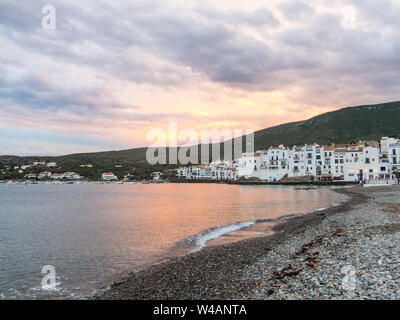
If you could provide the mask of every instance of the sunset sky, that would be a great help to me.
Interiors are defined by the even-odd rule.
[[[155,127],[167,130],[169,120],[177,120],[179,129],[191,128],[198,131],[204,128],[260,129],[287,122],[302,120],[340,107],[400,100],[400,2],[387,0],[327,1],[218,0],[208,1],[98,0],[72,1],[0,0],[0,154],[48,155],[130,148],[149,145],[145,138],[147,132]],[[53,5],[56,11],[56,30],[42,28],[43,5]]]

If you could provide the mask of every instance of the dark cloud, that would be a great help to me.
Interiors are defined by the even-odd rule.
[[[339,6],[337,11],[316,10],[311,2],[297,1],[286,1],[275,8],[263,7],[253,11],[233,10],[222,11],[209,7],[190,7],[178,9],[168,5],[163,1],[116,1],[86,1],[81,3],[68,1],[51,1],[57,11],[57,31],[51,32],[40,29],[41,8],[42,4],[30,1],[20,2],[10,0],[2,2],[0,13],[0,46],[4,48],[0,55],[0,68],[7,71],[0,81],[1,109],[11,105],[19,105],[31,108],[54,110],[65,109],[84,114],[127,107],[101,91],[96,84],[85,86],[85,80],[77,76],[76,83],[82,82],[82,88],[63,88],[62,81],[55,86],[41,78],[34,78],[39,71],[48,74],[81,67],[83,73],[94,72],[93,77],[107,75],[124,81],[168,88],[182,88],[204,79],[227,87],[248,91],[284,90],[290,87],[302,88],[294,93],[289,90],[287,95],[298,101],[322,101],[326,103],[349,102],[369,96],[372,89],[378,99],[389,100],[395,97],[400,87],[400,79],[397,75],[400,65],[400,25],[399,21],[400,5],[395,1],[353,1],[358,21],[354,30],[345,30],[341,24],[343,17]],[[53,65],[60,66],[56,71],[52,70]]]

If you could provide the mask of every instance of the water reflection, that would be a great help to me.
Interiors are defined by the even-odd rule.
[[[31,290],[40,284],[42,266],[47,264],[54,265],[61,282],[61,287],[67,291],[60,294],[68,297],[71,292],[85,293],[126,272],[158,261],[171,252],[176,243],[212,227],[229,225],[233,223],[261,219],[274,218],[290,213],[303,213],[315,208],[325,207],[332,203],[340,202],[343,197],[326,189],[306,190],[297,190],[293,187],[265,186],[247,186],[212,184],[104,185],[89,184],[73,185],[39,185],[26,186],[20,185],[0,185],[0,257],[2,272],[0,272],[0,297],[43,297],[41,290]]]

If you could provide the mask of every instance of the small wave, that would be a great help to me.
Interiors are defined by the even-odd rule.
[[[197,234],[189,237],[178,242],[174,247],[174,249],[179,248],[186,248],[191,247],[190,252],[194,252],[199,250],[206,246],[209,241],[217,239],[225,235],[242,229],[247,228],[259,223],[274,223],[284,221],[291,218],[302,215],[304,213],[298,214],[293,213],[280,216],[276,218],[264,219],[253,220],[251,221],[239,222],[223,226],[212,227]],[[340,204],[336,203],[332,203],[327,207],[317,208],[313,211],[322,211]]]
[[[203,248],[206,244],[208,242],[212,240],[217,239],[226,234],[245,228],[249,227],[257,223],[255,219],[254,221],[240,222],[228,225],[211,228],[200,233],[187,239],[188,242],[193,244],[197,247],[196,250]]]
[[[191,252],[197,251],[206,246],[207,242],[217,239],[227,234],[247,228],[259,223],[273,222],[277,222],[283,220],[288,219],[292,217],[297,216],[297,214],[288,214],[277,218],[265,219],[261,219],[249,221],[239,222],[223,226],[212,227],[197,234],[189,237],[181,241],[176,244],[177,247],[185,247],[189,246],[193,248]]]
[[[50,286],[41,286],[33,287],[28,290],[32,291],[48,291],[61,292],[62,290],[62,288],[60,287],[62,283],[61,281],[57,282],[56,282],[54,287]]]

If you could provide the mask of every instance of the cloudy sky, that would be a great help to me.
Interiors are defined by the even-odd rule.
[[[197,131],[206,128],[259,129],[287,122],[300,120],[342,107],[399,100],[400,84],[400,2],[396,0],[318,1],[228,0],[208,1],[98,0],[72,1],[0,0],[0,154],[40,155],[129,148],[149,145],[144,136],[153,128],[167,129],[169,120],[177,120],[179,129],[191,128]],[[56,13],[55,31],[43,24],[49,22],[42,11],[43,5],[53,5]]]

